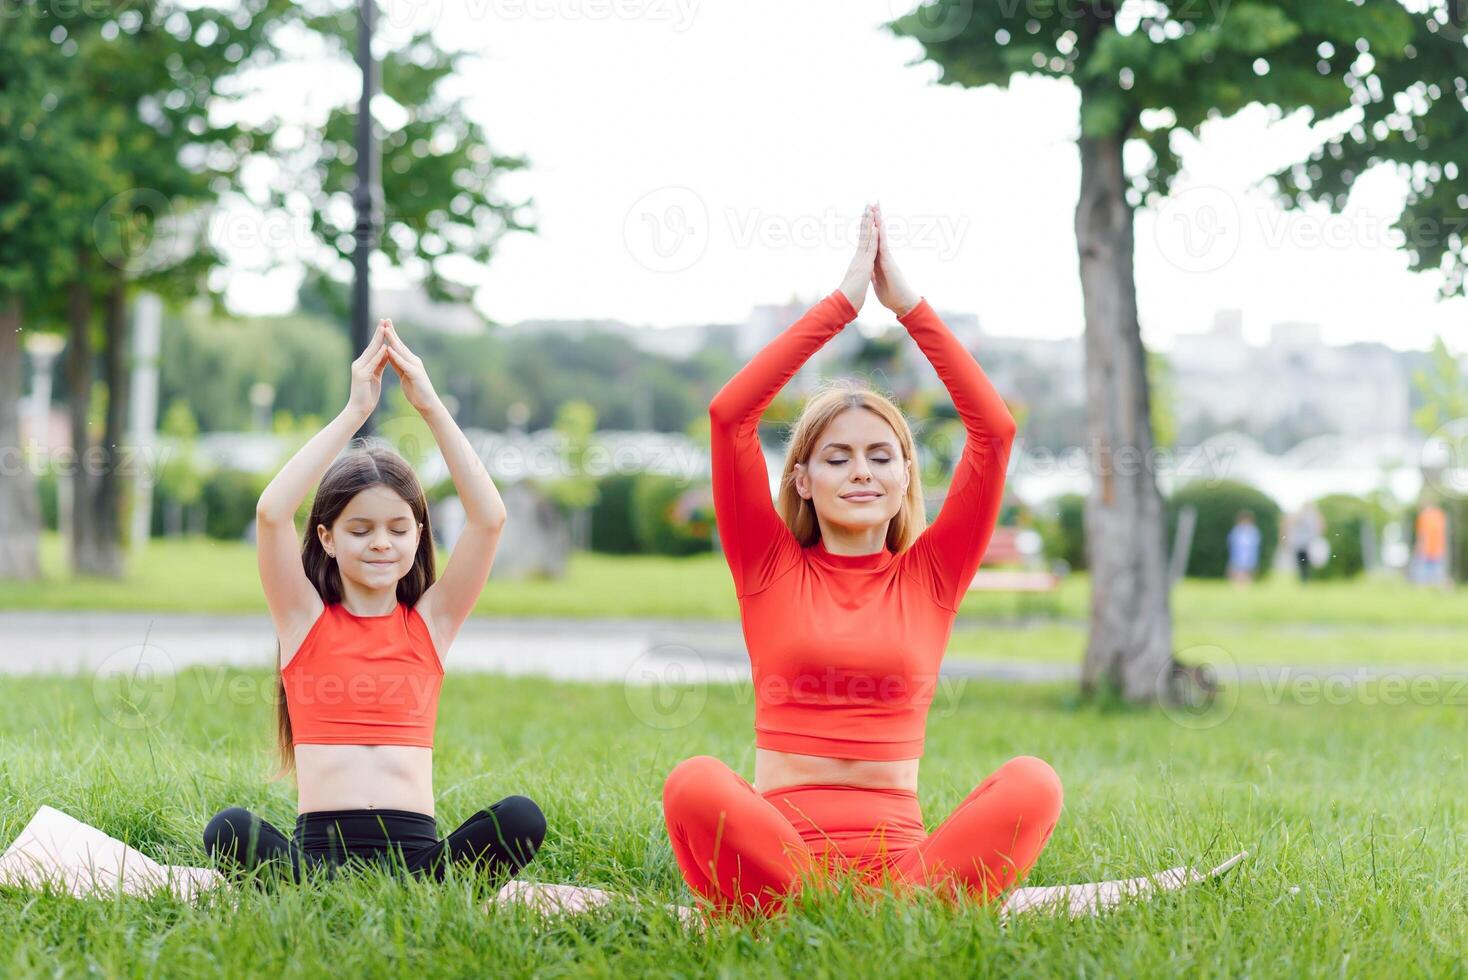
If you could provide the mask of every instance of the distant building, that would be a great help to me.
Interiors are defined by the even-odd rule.
[[[1237,309],[1220,311],[1212,329],[1204,334],[1179,334],[1169,357],[1173,367],[1179,424],[1204,419],[1262,434],[1282,425],[1295,427],[1302,436],[1331,433],[1349,437],[1402,434],[1410,429],[1410,382],[1404,356],[1383,344],[1366,342],[1337,347],[1324,343],[1318,324],[1291,322],[1273,324],[1267,344],[1258,347],[1245,342]]]
[[[374,322],[378,318],[388,318],[440,333],[470,336],[481,334],[487,330],[488,322],[470,303],[441,303],[433,300],[419,287],[405,289],[375,289],[372,293],[372,315]]]
[[[1177,335],[1171,349],[1162,351],[1172,370],[1173,409],[1180,432],[1191,442],[1228,429],[1247,431],[1277,452],[1316,435],[1335,434],[1350,438],[1409,434],[1412,399],[1410,368],[1416,355],[1371,342],[1336,347],[1325,343],[1318,323],[1283,321],[1271,325],[1267,342],[1258,346],[1245,340],[1241,310],[1221,309],[1209,331]],[[1049,339],[988,334],[975,314],[940,310],[940,316],[967,349],[971,350],[1006,399],[1027,411],[1027,434],[1042,445],[1078,444],[1085,438],[1084,338]],[[711,346],[721,346],[744,363],[804,314],[817,300],[792,296],[787,302],[754,306],[744,323],[657,328],[635,327],[616,320],[530,320],[506,328],[514,334],[553,331],[575,338],[599,331],[622,336],[642,351],[683,360]],[[834,337],[791,379],[792,390],[808,394],[820,378],[838,372],[860,349],[870,326],[891,323],[891,315],[869,303],[863,320]],[[898,345],[899,369],[906,379],[933,379],[931,367],[917,344]]]

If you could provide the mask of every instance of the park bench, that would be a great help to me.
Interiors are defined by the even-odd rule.
[[[982,565],[969,585],[970,590],[989,591],[1050,592],[1058,587],[1059,577],[1049,570],[1032,568],[990,567],[997,565],[1032,565],[1038,557],[1038,551],[1033,546],[1022,547],[1021,529],[1001,526],[995,529],[982,560]]]

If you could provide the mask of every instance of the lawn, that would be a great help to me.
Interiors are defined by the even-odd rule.
[[[370,877],[265,893],[245,891],[232,911],[163,898],[85,903],[24,893],[0,893],[0,975],[150,976],[161,970],[186,975],[747,975],[1262,975],[1462,975],[1468,886],[1463,841],[1468,819],[1463,793],[1468,720],[1461,706],[1428,699],[1397,705],[1281,702],[1259,687],[1246,688],[1233,712],[1179,725],[1166,714],[1074,704],[1070,686],[967,684],[933,710],[919,796],[930,828],[990,769],[1014,754],[1038,754],[1053,763],[1066,785],[1065,813],[1029,881],[1038,885],[1135,874],[1185,862],[1207,863],[1246,847],[1253,855],[1223,881],[1133,906],[1099,920],[1026,919],[1002,930],[992,908],[949,908],[933,901],[868,905],[841,896],[804,905],[763,931],[721,926],[706,942],[686,937],[656,903],[688,900],[665,839],[659,804],[660,781],[679,758],[710,753],[752,775],[751,710],[745,689],[691,689],[681,728],[649,727],[644,693],[608,686],[453,674],[446,685],[439,721],[436,778],[441,829],[508,793],[531,794],[549,815],[550,836],[526,878],[610,887],[644,902],[546,925],[524,910],[483,912],[483,886],[463,880],[440,886]],[[9,841],[40,803],[53,804],[167,862],[202,862],[201,827],[211,813],[229,803],[253,807],[281,826],[295,810],[289,785],[264,783],[272,720],[268,674],[193,670],[178,676],[170,697],[150,700],[145,728],[86,678],[10,678],[0,730],[0,839]]]
[[[210,612],[265,612],[252,545],[199,538],[154,540],[120,581],[68,577],[58,535],[48,534],[43,538],[43,581],[10,585],[0,595],[0,609],[87,609]],[[565,578],[557,580],[499,581],[492,576],[475,611],[481,615],[567,617],[634,617],[736,620],[738,611],[729,574],[720,555],[708,554],[682,558],[575,553]],[[1174,592],[1174,609],[1179,626],[1232,630],[1247,622],[1251,627],[1296,624],[1458,627],[1467,613],[1462,589],[1450,596],[1418,589],[1400,581],[1362,578],[1302,585],[1289,576],[1275,575],[1246,591],[1221,581],[1184,580]],[[970,593],[961,610],[960,632],[966,619],[987,622],[1022,619],[1084,621],[1089,613],[1088,576],[1074,573],[1053,596],[1035,596],[1000,593]]]
[[[1224,623],[1197,617],[1176,624],[1173,646],[1179,659],[1189,663],[1203,660],[1237,665],[1304,665],[1317,667],[1366,666],[1468,671],[1468,643],[1462,630],[1441,626],[1386,626],[1379,624],[1282,624],[1255,626],[1244,622]],[[1080,664],[1086,645],[1087,632],[1083,626],[1060,623],[1040,623],[1024,626],[959,621],[949,645],[950,657],[1055,664]]]

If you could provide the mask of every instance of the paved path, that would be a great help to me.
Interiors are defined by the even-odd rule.
[[[447,670],[532,674],[568,680],[651,682],[684,678],[731,682],[749,679],[747,656],[739,623],[718,621],[492,618],[468,619],[446,656]],[[164,670],[195,665],[268,666],[275,660],[275,637],[272,622],[264,615],[209,615],[47,611],[0,613],[0,673],[64,673],[116,670],[142,661]],[[1074,678],[1077,671],[1072,666],[948,658],[944,674],[1036,681]]]
[[[447,670],[539,675],[557,679],[649,683],[693,680],[736,682],[749,680],[747,657],[739,623],[718,621],[492,618],[470,618],[447,654]],[[274,627],[265,615],[211,615],[96,612],[0,611],[0,674],[118,671],[143,662],[166,671],[194,665],[268,666],[275,661]],[[1241,665],[1234,676],[1266,682],[1284,677],[1344,678],[1353,684],[1385,677],[1438,676],[1455,673],[1441,666]],[[1028,682],[1075,680],[1079,675],[1076,665],[949,656],[942,666],[944,676]]]

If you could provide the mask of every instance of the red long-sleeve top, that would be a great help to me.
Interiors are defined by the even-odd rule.
[[[820,541],[803,548],[775,509],[756,427],[763,411],[808,358],[857,315],[839,289],[823,299],[758,353],[719,392],[710,405],[713,493],[720,538],[735,584],[754,683],[756,743],[761,748],[826,757],[868,760],[897,760],[922,757],[927,713],[958,606],[977,570],[997,520],[1016,423],[987,376],[924,299],[899,320],[920,347],[949,392],[966,431],[964,447],[940,514],[900,555],[889,550],[857,556],[831,554]]]

